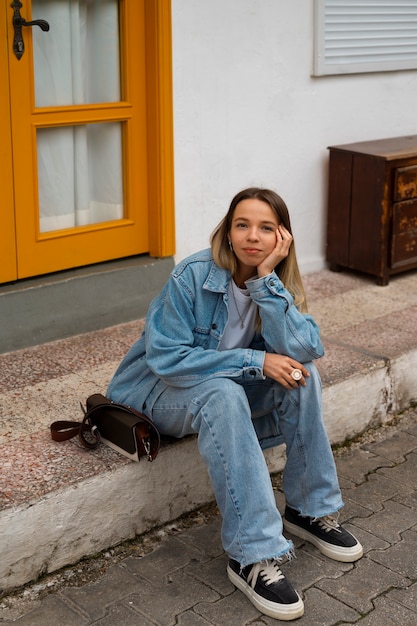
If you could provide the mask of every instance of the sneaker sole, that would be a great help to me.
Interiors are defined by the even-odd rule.
[[[354,546],[348,548],[344,548],[336,545],[330,544],[320,539],[308,531],[290,522],[284,518],[283,520],[284,528],[289,532],[294,535],[311,543],[317,547],[322,554],[334,560],[342,562],[353,562],[361,558],[363,554],[363,548],[359,542]]]
[[[255,607],[262,613],[268,616],[285,621],[288,621],[296,619],[304,615],[304,604],[297,592],[298,602],[286,605],[287,604],[278,604],[268,600],[257,594],[253,588],[248,584],[227,565],[227,573],[229,579],[235,587],[242,591]]]

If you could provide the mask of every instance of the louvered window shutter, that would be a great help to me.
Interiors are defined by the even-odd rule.
[[[313,74],[317,76],[324,75],[386,71],[413,69],[417,68],[417,0],[315,0],[315,20],[314,37],[315,41]]]

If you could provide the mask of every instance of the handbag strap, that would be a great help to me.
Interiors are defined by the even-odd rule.
[[[81,422],[60,420],[54,422],[50,425],[52,440],[60,442],[65,441],[70,439],[78,435],[80,430]]]
[[[51,436],[54,441],[61,442],[71,439],[78,435],[79,439],[83,446],[89,449],[96,449],[100,442],[100,436],[97,428],[90,423],[89,418],[90,412],[86,412],[82,404],[81,405],[84,415],[82,422],[62,420],[55,421],[50,426]]]

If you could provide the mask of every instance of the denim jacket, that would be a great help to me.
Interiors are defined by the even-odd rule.
[[[156,398],[165,386],[188,387],[196,385],[207,379],[226,376],[239,382],[264,380],[263,367],[265,352],[270,352],[287,355],[303,363],[319,358],[324,352],[317,325],[310,315],[300,313],[293,303],[292,297],[274,271],[266,277],[252,279],[246,282],[251,298],[258,306],[262,324],[261,333],[256,333],[250,347],[219,351],[218,347],[228,319],[228,286],[231,279],[230,271],[219,268],[213,261],[211,250],[207,249],[192,255],[178,264],[161,292],[151,303],[146,317],[145,330],[122,361],[111,382],[107,392],[109,397],[116,401],[130,403],[140,410],[151,410],[152,400]]]

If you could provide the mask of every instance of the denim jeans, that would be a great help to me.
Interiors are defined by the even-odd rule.
[[[279,557],[292,549],[292,543],[284,537],[281,517],[277,509],[268,469],[259,440],[267,444],[281,434],[286,446],[287,459],[283,479],[283,487],[287,504],[296,509],[304,516],[319,517],[335,512],[343,506],[333,456],[322,419],[321,396],[321,382],[315,366],[311,363],[306,365],[310,373],[306,386],[288,391],[271,379],[241,384],[227,378],[216,378],[186,389],[167,386],[153,404],[151,416],[162,433],[178,437],[198,432],[198,447],[208,471],[222,519],[222,541],[225,552],[243,566],[268,558]]]

